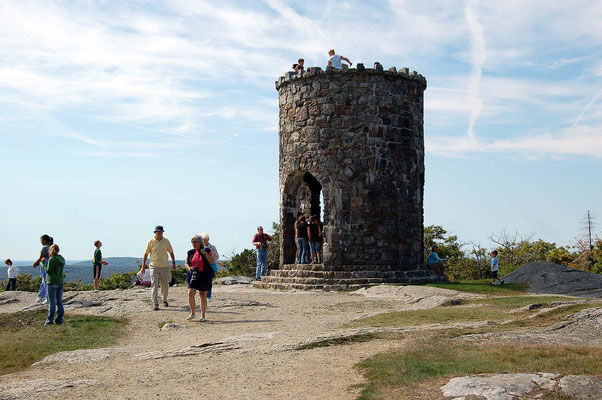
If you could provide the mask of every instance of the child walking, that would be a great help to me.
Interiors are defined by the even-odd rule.
[[[58,324],[62,324],[64,315],[63,300],[62,301],[64,285],[63,270],[65,264],[65,260],[59,253],[60,249],[57,244],[52,244],[49,249],[49,254],[50,258],[48,262],[44,267],[47,274],[47,286],[49,309],[48,316],[44,325],[50,325],[54,323]],[[56,320],[54,319],[55,315],[56,311]]]
[[[13,265],[12,261],[9,259],[5,259],[5,263],[8,267],[8,282],[6,286],[5,291],[11,291],[9,290],[15,291],[16,289],[16,283],[17,277],[20,271],[18,267],[14,266]]]
[[[498,276],[499,265],[498,258],[497,259],[498,252],[495,250],[491,252],[492,259],[491,264],[492,279],[491,284],[492,286],[496,280],[500,281],[501,286],[502,285],[504,284],[504,280],[499,279]]]

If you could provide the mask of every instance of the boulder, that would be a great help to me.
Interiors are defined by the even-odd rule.
[[[536,293],[557,294],[564,294],[573,296],[602,298],[602,275],[594,273],[569,268],[561,265],[544,262],[532,262],[524,265],[503,278],[506,283],[524,283],[529,285],[528,292]]]
[[[220,278],[215,280],[216,285],[217,284],[225,285],[246,284],[250,284],[252,283],[254,279],[249,277],[243,276],[228,276],[226,277]]]

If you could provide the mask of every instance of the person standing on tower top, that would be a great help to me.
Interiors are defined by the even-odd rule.
[[[352,63],[349,59],[345,57],[340,55],[336,55],[334,49],[331,49],[329,52],[328,66],[331,66],[337,69],[341,69],[342,68],[342,64],[341,60],[342,60],[346,61],[351,67]]]

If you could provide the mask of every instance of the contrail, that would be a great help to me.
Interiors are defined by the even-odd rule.
[[[474,0],[467,0],[465,11],[466,19],[470,34],[471,46],[471,54],[472,68],[469,80],[468,93],[468,102],[471,109],[471,116],[468,131],[468,135],[471,140],[475,139],[474,130],[474,126],[476,121],[482,112],[483,106],[481,99],[479,97],[479,88],[482,77],[482,71],[486,56],[485,40],[482,26],[477,19],[474,10]]]
[[[586,106],[579,115],[571,126],[570,131],[580,122],[582,118],[591,107],[602,95],[602,87],[599,91]]]

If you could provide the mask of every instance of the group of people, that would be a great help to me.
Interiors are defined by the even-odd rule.
[[[438,254],[439,249],[437,245],[433,245],[430,253],[427,259],[427,267],[437,273],[438,275],[447,277],[447,274],[445,274],[445,266],[444,264],[450,257],[440,258]],[[493,250],[490,254],[492,258],[490,264],[492,280],[490,284],[494,285],[495,281],[499,281],[502,286],[504,284],[504,280],[498,277],[499,267],[498,253],[497,250]]]
[[[218,269],[217,263],[219,255],[216,247],[209,242],[209,234],[204,233],[200,235],[194,235],[191,239],[192,249],[188,251],[185,263],[187,274],[186,279],[188,290],[188,300],[190,308],[190,314],[187,319],[192,320],[196,318],[196,310],[195,297],[199,292],[201,315],[198,321],[205,322],[208,303],[207,299],[211,297],[212,281]],[[33,264],[34,268],[40,266],[41,283],[37,295],[37,303],[48,304],[49,308],[45,325],[62,324],[64,316],[63,296],[65,259],[59,254],[60,248],[49,235],[45,234],[40,239],[42,246],[39,257]],[[176,261],[174,252],[170,241],[163,236],[164,228],[160,225],[155,227],[154,236],[148,241],[144,255],[141,268],[137,275],[140,284],[148,284],[151,288],[151,302],[154,310],[159,310],[159,288],[161,288],[161,294],[164,307],[169,307],[168,295],[171,278],[170,267],[176,270]],[[103,260],[101,251],[102,243],[99,239],[94,242],[95,249],[92,259],[94,285],[94,290],[98,290],[98,282],[101,276],[102,267],[109,264]],[[5,262],[9,269],[9,279],[5,290],[16,290],[16,280],[19,270],[9,258]],[[168,255],[172,259],[169,263]]]
[[[348,58],[336,54],[334,49],[330,49],[328,55],[329,53],[328,63],[327,65],[336,69],[342,69],[342,61],[346,61],[351,67],[352,63]],[[304,58],[299,58],[297,63],[293,64],[293,68],[294,72],[305,71],[304,62]]]
[[[212,281],[218,269],[217,262],[219,255],[215,246],[209,242],[210,236],[206,233],[199,235],[194,235],[191,239],[192,248],[187,253],[185,264],[187,272],[186,280],[187,284],[190,313],[187,319],[192,321],[197,317],[195,299],[197,293],[199,294],[201,315],[198,321],[205,322],[208,303],[207,299],[211,297]],[[159,286],[161,290],[161,295],[164,307],[169,307],[168,299],[169,285],[171,279],[170,268],[176,270],[176,260],[172,245],[168,239],[164,237],[164,226],[157,225],[154,231],[154,237],[149,240],[144,254],[140,274],[143,279],[145,272],[150,269],[151,302],[155,311],[159,310]]]
[[[316,264],[322,263],[323,224],[320,221],[318,215],[310,216],[306,219],[302,212],[299,212],[294,225],[295,231],[295,239],[297,248],[296,259],[296,264],[305,264],[309,263]]]

